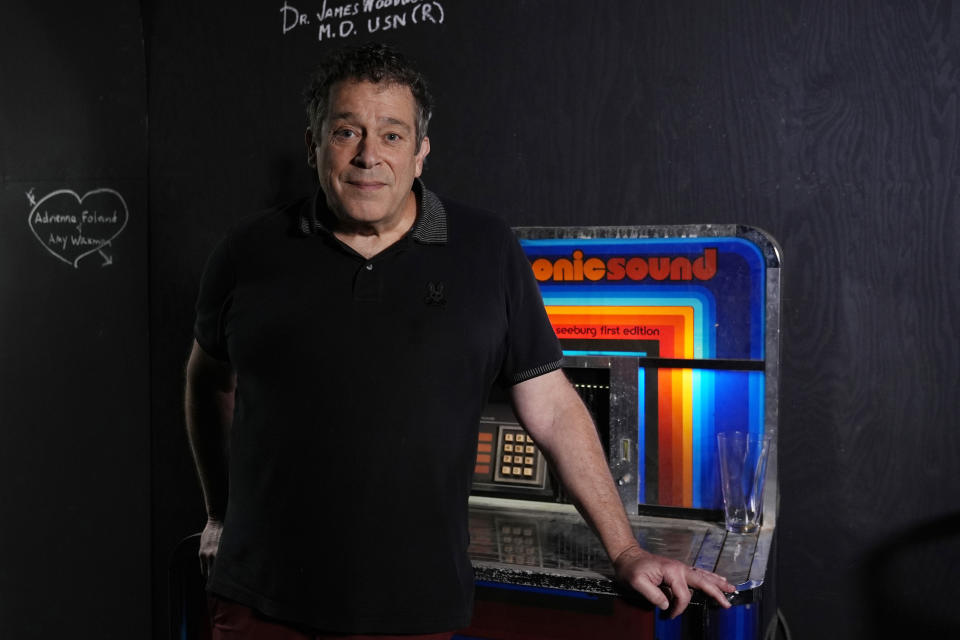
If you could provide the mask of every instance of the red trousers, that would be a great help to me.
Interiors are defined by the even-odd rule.
[[[213,596],[208,596],[208,606],[211,619],[213,640],[451,640],[453,632],[413,635],[376,635],[319,633],[297,629],[273,620],[242,604]]]

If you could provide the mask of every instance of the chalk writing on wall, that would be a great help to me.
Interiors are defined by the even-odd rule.
[[[38,199],[34,195],[32,190],[26,194],[31,206],[28,221],[31,230],[39,242],[52,256],[78,269],[80,261],[88,256],[98,255],[99,260],[87,260],[105,266],[113,264],[111,243],[124,229],[128,220],[128,208],[123,198],[117,191],[106,188],[90,190],[82,196],[68,189],[54,191]]]
[[[356,37],[393,31],[416,25],[441,25],[446,15],[443,6],[439,1],[423,0],[362,0],[354,2],[339,2],[335,0],[323,0],[321,6],[304,9],[302,4],[298,7],[286,1],[280,9],[282,34],[299,33],[312,33],[318,41]]]

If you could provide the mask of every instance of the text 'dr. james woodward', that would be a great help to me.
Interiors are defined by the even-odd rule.
[[[445,18],[445,11],[442,4],[435,0],[361,0],[353,2],[339,2],[332,0],[311,3],[307,0],[297,2],[298,7],[285,0],[280,9],[282,35],[301,33],[313,34],[317,41],[365,36],[398,30],[417,25],[442,25]],[[314,5],[305,8],[308,3]]]

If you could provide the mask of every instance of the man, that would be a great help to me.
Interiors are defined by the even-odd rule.
[[[320,187],[315,197],[242,222],[215,248],[206,268],[197,305],[196,338],[187,369],[186,419],[208,514],[200,552],[211,595],[216,638],[282,638],[362,637],[337,634],[412,634],[439,639],[468,624],[472,610],[473,578],[468,556],[467,509],[479,416],[494,381],[508,387],[517,415],[547,457],[608,552],[620,579],[662,608],[680,613],[690,601],[689,584],[728,606],[723,592],[734,590],[723,578],[641,550],[632,534],[587,411],[559,368],[562,356],[525,257],[508,228],[495,218],[437,197],[418,180],[431,145],[426,135],[432,103],[422,76],[398,53],[379,44],[335,54],[318,72],[308,92],[307,160],[317,171]]]

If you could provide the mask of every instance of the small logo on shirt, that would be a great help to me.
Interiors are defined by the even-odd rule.
[[[424,299],[425,303],[431,306],[445,307],[447,301],[444,295],[444,284],[441,282],[427,282],[427,294]]]

